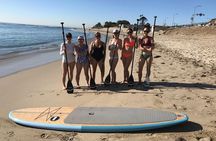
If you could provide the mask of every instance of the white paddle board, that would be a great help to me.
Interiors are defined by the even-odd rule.
[[[138,131],[154,129],[166,127],[176,125],[188,121],[187,115],[179,113],[175,113],[153,109],[135,108],[111,107],[79,107],[75,108],[71,107],[44,107],[40,108],[29,108],[16,110],[9,112],[9,118],[13,121],[19,124],[26,126],[37,128],[41,128],[55,130],[71,131],[86,132],[123,132]]]

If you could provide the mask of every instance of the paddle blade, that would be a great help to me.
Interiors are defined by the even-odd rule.
[[[144,81],[144,87],[149,88],[150,87],[150,83],[146,81]]]
[[[90,81],[90,89],[95,89],[96,88],[96,84],[93,78],[91,78]]]
[[[110,78],[111,80],[110,75],[110,73],[105,79],[104,83],[107,84],[111,83],[110,82]]]
[[[128,79],[128,85],[131,86],[134,84],[134,80],[133,75],[130,75]]]
[[[72,84],[70,80],[68,80],[67,84],[67,89],[66,87],[67,90],[68,95],[69,94],[73,93],[74,89]]]

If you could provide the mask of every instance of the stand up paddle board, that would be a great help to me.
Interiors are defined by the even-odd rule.
[[[26,126],[37,128],[49,129],[54,130],[70,131],[87,132],[123,132],[138,131],[154,129],[166,127],[176,125],[188,121],[187,115],[179,113],[174,113],[158,110],[152,109],[134,108],[112,107],[79,107],[75,108],[71,107],[45,107],[41,108],[29,108],[16,110],[9,112],[9,118],[16,123]]]

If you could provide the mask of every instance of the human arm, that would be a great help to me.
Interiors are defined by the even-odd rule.
[[[117,49],[120,49],[121,51],[122,47],[122,40],[120,39],[118,39],[116,45]]]
[[[89,47],[91,47],[89,49],[89,53],[92,54],[93,53],[94,45],[94,41],[92,41]]]
[[[111,50],[112,48],[112,38],[109,42],[108,46],[108,50]]]
[[[139,49],[144,52],[152,52],[153,48],[153,41],[151,37],[146,37],[141,39],[140,40],[139,45]]]
[[[63,42],[60,47],[60,55],[64,55],[65,53],[66,48]]]

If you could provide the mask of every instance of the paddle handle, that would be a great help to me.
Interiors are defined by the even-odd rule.
[[[62,31],[63,41],[64,47],[66,47],[65,34],[64,31],[64,22],[61,22]],[[66,48],[64,50],[66,62],[67,73],[68,71],[68,61]],[[69,73],[68,74],[68,80],[70,80]]]
[[[131,71],[131,77],[132,75],[134,62],[135,50],[135,44],[136,46],[138,39],[137,41],[138,37],[137,38],[138,31],[138,27],[139,19],[137,19],[136,32],[136,41],[133,48],[133,54],[132,58]]]
[[[83,26],[84,33],[85,43],[88,48],[87,38],[86,34],[85,23],[82,24]],[[92,75],[90,63],[89,56],[88,55],[90,54],[87,54],[88,62],[89,60],[89,65],[90,77],[93,78]]]
[[[86,46],[88,46],[86,33],[85,24],[83,22],[82,26],[83,25],[84,34],[85,42]]]
[[[154,34],[155,30],[156,20],[157,16],[154,16],[154,21],[153,30],[152,37],[154,40]]]
[[[109,25],[107,28],[105,43],[105,48],[104,57],[104,61],[105,63],[106,53],[107,45],[108,37],[109,29]]]
[[[105,44],[106,46],[108,39],[109,27],[107,27],[106,35]]]

